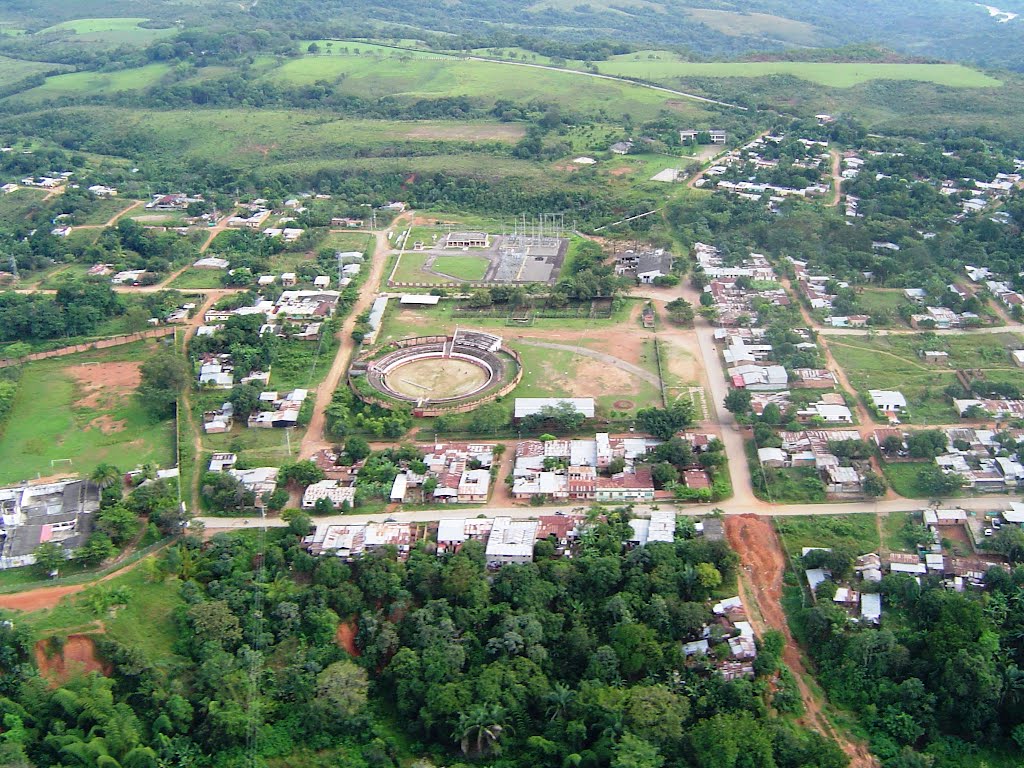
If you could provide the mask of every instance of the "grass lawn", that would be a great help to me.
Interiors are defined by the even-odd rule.
[[[490,265],[490,261],[482,257],[469,255],[461,256],[440,256],[435,259],[434,267],[437,271],[461,280],[478,281],[483,279]]]
[[[401,255],[391,280],[401,283],[409,282],[435,284],[443,284],[451,281],[436,275],[422,271],[428,255],[422,252],[408,251]]]
[[[181,273],[170,285],[169,288],[182,289],[198,289],[219,288],[223,285],[222,278],[226,271],[218,269],[201,269],[191,268]]]
[[[598,70],[603,74],[634,77],[655,82],[672,82],[691,77],[716,78],[750,78],[777,75],[788,75],[828,87],[847,88],[874,80],[919,81],[957,88],[997,87],[1003,85],[1001,81],[982,72],[959,64],[849,63],[791,62],[717,62],[699,63],[682,61],[674,54],[666,52],[653,53],[661,58],[635,58],[636,54],[626,54],[598,64]]]
[[[932,495],[926,490],[920,488],[918,484],[918,475],[921,469],[932,463],[928,461],[911,461],[909,462],[882,462],[883,472],[887,481],[895,493],[906,498],[928,498]]]
[[[785,549],[793,561],[799,561],[803,547],[846,547],[860,554],[877,551],[879,547],[879,538],[873,514],[851,514],[831,517],[827,516],[789,516],[776,518],[775,524]]]
[[[867,288],[857,294],[857,303],[862,311],[867,314],[888,313],[892,315],[892,324],[900,326],[905,325],[897,313],[898,307],[906,301],[901,290],[896,290],[872,288]]]
[[[76,218],[75,225],[92,225],[105,224],[116,215],[128,209],[136,203],[132,199],[114,198],[98,199],[92,204],[87,213]]]
[[[973,335],[938,336],[926,333],[879,337],[833,337],[828,341],[831,351],[860,395],[866,398],[868,389],[891,389],[901,391],[907,397],[911,422],[918,424],[954,423],[959,417],[943,390],[956,382],[955,370],[960,369],[981,369],[990,381],[1020,381],[1020,371],[1010,363],[1010,350],[1021,346],[1021,339],[1009,333]],[[925,363],[917,354],[924,349],[946,351],[950,355],[948,367]]]
[[[80,384],[72,374],[72,368],[101,383],[104,369],[99,366],[80,366],[84,362],[121,363],[142,361],[151,353],[145,344],[132,344],[113,348],[25,364],[12,411],[0,441],[0,484],[8,484],[61,472],[88,474],[100,463],[108,462],[126,471],[146,462],[154,462],[161,466],[172,466],[174,453],[173,422],[153,423],[133,396],[131,387]],[[62,462],[53,467],[50,460],[72,458],[72,466]]]
[[[332,232],[325,237],[319,248],[328,248],[344,252],[356,251],[372,254],[374,241],[373,236],[365,233],[353,232]]]

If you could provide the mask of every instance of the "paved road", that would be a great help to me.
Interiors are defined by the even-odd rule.
[[[767,505],[760,502],[754,506],[731,500],[717,504],[679,504],[633,505],[634,512],[640,516],[649,516],[653,507],[676,510],[679,515],[705,515],[713,509],[720,509],[725,515],[763,515],[783,517],[796,516],[860,514],[882,514],[918,510],[933,506],[932,500],[917,500],[900,499],[888,501],[790,505]],[[519,506],[484,508],[473,506],[449,505],[436,509],[368,514],[356,514],[315,517],[315,522],[322,524],[362,524],[392,519],[398,522],[433,522],[445,519],[459,519],[485,514],[489,516],[507,516],[519,519],[535,519],[540,515],[552,515],[558,512],[587,511],[591,505],[585,502],[577,505],[570,504],[538,508],[527,505]],[[951,500],[946,504],[974,512],[993,511],[1004,508],[1008,501],[1023,501],[1024,497],[1001,496]],[[258,527],[264,521],[259,517],[237,518],[201,516],[194,518],[209,530],[234,530]],[[265,522],[268,527],[285,527],[287,522],[278,517],[268,517]]]

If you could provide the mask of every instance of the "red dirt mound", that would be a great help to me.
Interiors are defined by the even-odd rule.
[[[338,646],[342,648],[353,657],[358,657],[361,655],[355,643],[356,629],[354,622],[344,622],[338,625],[336,633],[336,642]]]
[[[35,647],[35,657],[41,675],[55,685],[63,684],[73,677],[94,672],[109,676],[112,671],[109,665],[97,659],[94,640],[90,635],[73,634],[68,636],[62,650],[58,653],[47,654],[49,640],[40,640]]]

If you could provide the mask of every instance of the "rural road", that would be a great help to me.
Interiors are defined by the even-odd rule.
[[[325,411],[330,404],[332,397],[359,346],[352,337],[358,316],[370,308],[378,293],[391,248],[386,231],[375,232],[376,244],[370,267],[370,271],[358,298],[338,332],[339,347],[327,376],[317,387],[313,414],[298,453],[301,458],[309,458],[322,448],[330,447],[331,443],[324,438],[326,419]],[[393,221],[390,228],[397,232],[400,228],[398,224],[404,218],[411,218],[413,214],[411,210],[404,213]]]
[[[679,515],[699,516],[708,514],[712,509],[719,509],[727,516],[756,515],[777,517],[858,514],[887,514],[918,510],[932,506],[932,500],[899,499],[874,502],[868,501],[841,503],[774,505],[758,501],[755,505],[731,499],[717,504],[678,504],[668,503],[633,505],[634,512],[639,516],[649,516],[652,508],[675,509]],[[541,507],[523,506],[491,507],[450,505],[437,509],[324,516],[313,518],[319,524],[362,524],[390,519],[400,522],[432,522],[444,519],[461,519],[482,514],[490,516],[506,516],[518,519],[535,519],[540,515],[551,515],[589,509],[589,501],[580,503]],[[259,517],[226,517],[198,516],[193,519],[202,523],[209,530],[233,530],[259,527],[263,520]],[[981,512],[999,510],[1010,501],[1024,501],[1024,496],[1001,496],[988,498],[951,499],[950,504],[968,511]],[[268,517],[265,524],[269,527],[286,527],[288,522],[278,517]]]

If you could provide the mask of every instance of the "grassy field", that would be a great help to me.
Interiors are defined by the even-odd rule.
[[[182,289],[198,289],[217,288],[222,287],[221,279],[225,273],[222,269],[197,269],[193,268],[184,271],[170,284],[169,288]]]
[[[174,27],[158,29],[141,27],[140,25],[149,19],[134,17],[132,18],[99,18],[77,19],[63,22],[35,33],[42,36],[48,33],[70,33],[75,42],[98,44],[112,46],[125,45],[143,46],[161,37],[172,35],[178,30]]]
[[[140,90],[154,85],[170,72],[170,65],[157,63],[134,69],[128,69],[115,72],[80,72],[60,75],[48,78],[44,84],[19,95],[18,99],[33,100],[48,99],[68,95],[74,96],[107,95],[123,91]]]
[[[999,334],[940,336],[932,334],[916,334],[876,337],[834,337],[829,340],[829,346],[838,363],[843,367],[851,383],[864,398],[869,389],[892,389],[901,391],[907,398],[911,420],[917,424],[954,423],[958,417],[949,398],[943,392],[944,388],[956,382],[955,369],[982,369],[988,381],[1019,382],[1021,372],[1010,363],[1009,351],[1022,345],[1021,339],[1009,333]],[[942,368],[923,362],[918,353],[925,349],[949,352],[949,368]]]
[[[1003,82],[980,71],[956,64],[847,63],[791,62],[721,62],[699,63],[682,61],[674,54],[667,52],[640,52],[615,57],[598,65],[599,71],[604,74],[639,78],[655,82],[673,83],[689,77],[712,78],[752,78],[779,75],[788,75],[821,85],[836,88],[848,88],[874,80],[919,81],[956,88],[1000,87]]]
[[[483,279],[490,264],[489,260],[483,257],[468,255],[461,255],[457,256],[440,256],[435,259],[434,269],[446,275],[450,275],[458,279],[470,281],[478,281]]]
[[[685,11],[689,17],[727,35],[736,36],[761,36],[775,40],[779,40],[800,45],[817,45],[820,39],[820,34],[812,24],[763,13],[746,13],[698,8]]]
[[[882,518],[882,531],[884,547],[890,551],[913,551],[912,543],[907,541],[904,533],[908,522],[913,521],[913,514],[909,512],[893,512]]]
[[[44,206],[42,202],[47,193],[42,190],[27,188],[20,188],[8,194],[0,195],[0,226],[13,226],[23,221],[36,211]]]
[[[458,95],[481,98],[491,101],[498,97],[516,100],[527,100],[543,95],[550,99],[571,99],[575,110],[592,113],[603,109],[610,115],[630,114],[636,119],[647,119],[655,116],[660,109],[669,108],[697,117],[706,114],[702,108],[690,103],[681,104],[668,95],[634,85],[596,80],[571,72],[557,72],[487,61],[468,61],[450,57],[433,57],[389,51],[385,54],[378,51],[370,55],[307,56],[289,61],[269,73],[267,77],[275,81],[304,85],[323,80],[341,83],[342,91],[363,97],[404,96],[433,98]]]
[[[67,69],[64,65],[55,64],[47,62],[30,61],[0,56],[0,77],[5,82],[15,82],[40,73]]]
[[[902,305],[906,300],[901,290],[889,289],[867,288],[857,294],[857,303],[864,313],[869,314],[885,313],[892,316],[891,325],[906,326],[897,314],[898,307]]]
[[[852,514],[831,517],[825,516],[800,516],[777,518],[776,528],[781,538],[783,545],[793,562],[799,561],[803,547],[846,547],[860,554],[878,551],[880,541],[873,514]]]
[[[18,622],[26,625],[40,638],[65,636],[73,632],[94,630],[97,620],[102,620],[108,636],[143,653],[150,662],[165,669],[174,665],[177,658],[173,651],[176,634],[174,611],[181,602],[179,594],[180,583],[175,577],[153,582],[146,577],[147,567],[143,564],[102,584],[95,584],[82,592],[64,600],[55,608],[17,616]],[[97,613],[90,604],[97,593],[124,588],[130,597],[124,607],[114,612]]]
[[[100,463],[108,462],[126,471],[148,461],[167,467],[173,464],[173,422],[153,423],[132,395],[133,387],[99,385],[106,369],[101,366],[82,366],[82,363],[134,363],[145,359],[150,352],[144,344],[132,344],[99,351],[25,364],[12,412],[0,441],[0,484],[7,484],[59,472],[88,473]],[[73,459],[71,466],[63,462],[51,467],[51,459]]]

